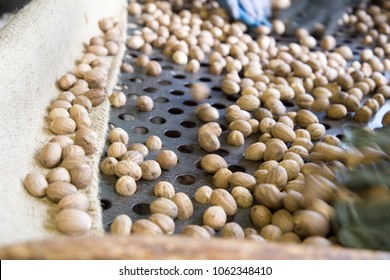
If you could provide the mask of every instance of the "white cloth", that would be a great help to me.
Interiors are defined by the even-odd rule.
[[[102,34],[98,26],[98,20],[108,16],[118,16],[125,24],[127,12],[127,0],[50,0],[34,0],[11,19],[4,28],[0,30],[0,138],[0,246],[13,243],[59,235],[54,226],[54,215],[58,211],[57,206],[46,199],[34,198],[25,191],[22,181],[27,172],[36,171],[46,174],[48,170],[43,168],[37,163],[36,156],[43,144],[53,136],[48,129],[47,108],[60,92],[56,86],[56,82],[63,74],[73,71],[77,60],[81,58],[90,37]],[[91,202],[89,213],[93,219],[91,234],[103,234],[100,204],[98,198],[98,163],[103,147],[109,112],[109,106],[106,102],[93,110],[91,115],[93,126],[99,136],[99,151],[91,158],[95,164],[95,175],[93,187],[85,191]],[[122,44],[120,53],[113,60],[114,71],[110,73],[108,93],[114,85],[125,46]]]

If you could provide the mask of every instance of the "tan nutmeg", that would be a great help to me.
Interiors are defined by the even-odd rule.
[[[39,173],[32,172],[32,173],[27,174],[24,179],[24,185],[27,191],[32,195],[36,197],[41,197],[45,196],[47,187],[48,187],[48,183],[47,181],[43,175]]]
[[[57,167],[49,171],[46,176],[46,179],[48,183],[57,182],[68,182],[68,184],[71,180],[71,178],[69,172],[65,168],[61,167]]]
[[[111,176],[115,175],[115,167],[118,162],[119,161],[114,158],[110,157],[106,157],[100,164],[100,170],[101,170],[103,174]]]
[[[97,133],[93,130],[89,128],[85,127],[81,127],[80,130],[79,128],[75,134],[74,144],[81,146],[84,150],[86,155],[90,155],[94,154],[97,150],[98,144],[98,138]]]
[[[136,192],[137,188],[136,182],[133,177],[124,175],[126,176],[121,176],[117,181],[115,185],[115,189],[120,195],[125,196],[130,196],[134,194]]]
[[[74,209],[65,209],[56,214],[55,221],[57,230],[67,235],[72,236],[80,236],[86,234],[91,229],[92,225],[92,220],[90,216],[85,212],[80,210]]]
[[[193,210],[194,211],[192,202],[188,195],[182,192],[178,192],[172,197],[172,201],[177,205],[178,209],[178,214],[177,218],[181,220],[187,220],[191,218],[193,214]]]
[[[220,206],[223,208],[227,215],[231,216],[235,214],[237,211],[237,204],[235,200],[231,194],[227,191],[224,189],[216,189],[211,193],[210,202],[211,204],[215,206]]]
[[[117,159],[121,159],[123,155],[127,152],[127,149],[125,145],[121,142],[113,142],[109,147],[107,151],[107,153],[108,157],[112,157]]]
[[[175,229],[175,223],[173,219],[167,215],[159,213],[154,213],[156,214],[152,214],[148,219],[154,223],[159,226],[163,233],[169,235],[173,234]]]
[[[153,135],[148,137],[145,143],[145,145],[148,149],[149,150],[160,150],[162,148],[163,144],[161,138],[155,135]]]
[[[75,209],[87,212],[89,208],[90,202],[89,198],[85,195],[80,193],[74,193],[64,197],[59,201],[58,206],[60,210],[65,209]]]
[[[161,150],[157,155],[156,160],[159,164],[162,169],[167,170],[177,165],[178,161],[178,160],[177,156],[175,152],[171,150]]]
[[[69,117],[57,117],[52,121],[50,125],[50,130],[55,134],[60,135],[73,134],[76,128],[76,124],[74,120]]]
[[[153,190],[153,192],[156,197],[162,197],[167,198],[169,199],[173,197],[175,193],[175,190],[173,185],[167,181],[159,181],[155,186]]]
[[[111,106],[115,108],[119,108],[124,106],[126,103],[126,95],[122,92],[118,91],[114,91],[110,96],[109,98]]]
[[[111,129],[108,135],[108,139],[110,143],[118,142],[122,142],[123,144],[127,145],[129,140],[129,137],[127,133],[124,129],[117,127],[112,129]]]
[[[252,206],[253,204],[253,197],[250,191],[247,189],[243,187],[239,186],[232,188],[231,194],[235,200],[237,204],[237,206],[245,208],[248,208]]]
[[[216,173],[213,175],[212,182],[214,186],[214,187],[219,188],[227,189],[230,185],[229,179],[232,174],[232,170],[231,172],[228,168],[219,168]]]
[[[62,150],[61,146],[57,143],[51,142],[47,142],[44,146],[41,151],[38,159],[41,164],[45,167],[47,168],[51,168],[56,166],[60,163],[62,154]]]
[[[194,197],[195,201],[201,204],[208,204],[210,201],[211,193],[214,191],[208,186],[205,185],[197,189],[194,195]]]
[[[130,217],[129,216],[125,214],[122,214],[115,217],[110,227],[110,233],[114,235],[127,236],[131,234],[132,225],[132,221]]]
[[[218,230],[222,228],[226,222],[227,218],[226,212],[224,210],[221,206],[212,206],[208,208],[207,208],[203,215],[203,224],[211,227],[216,230]]]
[[[92,184],[93,178],[93,171],[91,167],[87,165],[84,165],[74,168],[69,172],[71,177],[71,183],[79,189],[82,189]]]
[[[209,131],[204,131],[200,133],[199,132],[198,138],[199,146],[200,144],[201,148],[207,152],[212,152],[216,151],[220,149],[220,142],[218,138],[213,132]]]
[[[144,95],[140,96],[139,96],[136,101],[136,108],[138,111],[145,112],[149,112],[153,110],[154,104],[153,99],[148,96]]]
[[[216,154],[208,154],[203,157],[201,161],[201,166],[204,171],[211,174],[215,174],[219,168],[227,168],[228,166],[227,162],[220,156]]]
[[[118,177],[127,176],[133,177],[135,181],[139,180],[140,179],[142,175],[142,171],[140,166],[136,163],[129,160],[120,160],[115,166],[114,172]]]
[[[156,180],[161,174],[161,168],[157,161],[153,160],[147,160],[140,164],[140,167],[142,171],[142,179],[149,181],[152,180]]]
[[[159,62],[152,60],[153,61],[149,61],[146,66],[146,73],[151,76],[158,76],[162,73],[162,69],[160,64],[159,63]]]
[[[153,201],[150,205],[150,210],[152,214],[157,213],[159,213],[167,215],[173,219],[177,217],[179,212],[178,207],[175,202],[171,200],[166,198],[160,197]]]

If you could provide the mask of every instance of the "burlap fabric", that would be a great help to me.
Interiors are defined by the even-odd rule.
[[[98,26],[98,20],[108,16],[117,16],[126,23],[126,0],[50,0],[34,0],[17,14],[0,32],[0,158],[0,246],[28,240],[40,239],[61,234],[55,230],[54,217],[59,208],[45,198],[41,199],[35,198],[28,194],[21,181],[28,172],[37,171],[47,174],[48,170],[41,167],[37,161],[37,154],[43,145],[53,136],[48,129],[47,108],[60,92],[55,83],[63,74],[73,71],[77,61],[85,51],[85,45],[92,36],[103,35]],[[90,234],[103,234],[101,211],[98,195],[98,164],[103,147],[109,113],[110,105],[106,102],[91,112],[93,128],[99,135],[99,151],[92,157],[95,167],[94,185],[84,190],[91,202],[89,213],[93,219],[93,227]],[[108,94],[115,84],[121,58],[124,52],[123,44],[120,53],[112,59],[112,70],[109,75]]]

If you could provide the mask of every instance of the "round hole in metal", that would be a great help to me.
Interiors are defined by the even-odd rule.
[[[104,226],[106,227],[104,227],[106,232],[111,232],[111,228],[112,222],[113,221],[109,222]]]
[[[136,99],[140,96],[139,95],[134,93],[130,93],[126,95],[128,96],[127,97],[131,100],[138,100]]]
[[[172,70],[175,68],[173,66],[169,65],[164,65],[163,64],[162,69],[167,70]]]
[[[184,79],[187,77],[184,75],[180,74],[177,74],[173,75],[173,78],[178,79]]]
[[[195,167],[199,169],[202,169],[201,164],[201,160],[198,160],[194,162]]]
[[[227,216],[226,223],[233,222],[234,220],[234,216]]]
[[[229,165],[228,168],[230,171],[235,172],[245,172],[246,170],[245,168],[239,165]]]
[[[341,134],[337,134],[335,135],[338,139],[342,140],[344,137],[345,136]]]
[[[197,102],[190,100],[187,100],[183,101],[183,104],[187,106],[197,106],[198,105]]]
[[[145,127],[134,127],[130,129],[132,130],[131,131],[136,134],[139,135],[143,135],[148,133],[150,131]]]
[[[149,60],[157,61],[159,62],[163,61],[163,58],[162,57],[153,57]]]
[[[192,121],[183,121],[179,124],[183,127],[188,128],[192,128],[196,127],[196,123]]]
[[[141,77],[132,77],[134,78],[130,78],[129,80],[135,83],[141,83],[145,80]]]
[[[135,116],[129,113],[123,113],[118,116],[118,117],[123,120],[127,121],[131,121],[135,119]]]
[[[165,85],[163,86],[167,85],[171,85],[173,83],[171,81],[167,80],[161,80],[157,82],[161,85]]]
[[[201,65],[199,66],[204,67],[210,67],[210,64],[208,63],[203,62],[199,64]]]
[[[111,208],[112,206],[112,202],[110,200],[106,199],[101,199],[100,203],[103,210],[107,210]]]
[[[169,101],[169,99],[164,97],[157,97],[153,100],[157,103],[168,103]]]
[[[212,80],[208,77],[202,77],[198,79],[200,80],[198,81],[207,82],[211,82]]]
[[[180,151],[182,153],[194,153],[195,151],[195,147],[194,147],[190,145],[180,145],[177,147],[178,151]]]
[[[322,123],[322,126],[323,124],[326,130],[327,130],[331,128],[331,125],[330,125],[326,123]]]
[[[283,102],[282,100],[283,105],[287,107],[293,107],[296,105],[292,102],[288,101],[284,100]]]
[[[138,203],[133,205],[132,209],[136,214],[143,215],[150,215],[150,204],[146,203]]]
[[[134,58],[136,58],[140,55],[139,54],[134,52],[130,52],[129,55],[130,55]]]
[[[166,119],[165,118],[156,116],[157,117],[153,117],[149,119],[150,122],[154,124],[158,124],[158,125],[166,123]]]
[[[174,90],[170,91],[170,94],[177,96],[181,96],[184,95],[184,92],[180,90]]]
[[[217,109],[224,109],[227,107],[223,104],[217,103],[213,103],[215,104],[210,105]]]
[[[231,96],[227,96],[227,100],[234,102],[236,102],[238,100],[239,96],[237,95],[229,95]]]
[[[186,86],[184,87],[191,88],[193,84],[191,83],[187,83],[183,85]]]
[[[181,135],[180,131],[174,130],[168,130],[164,132],[164,135],[170,138],[180,138],[181,136]]]
[[[226,131],[227,129],[227,127],[221,124],[219,124],[222,130],[222,131]]]
[[[222,89],[220,87],[216,86],[215,86],[211,88],[213,91],[222,92]]]
[[[184,111],[182,109],[178,108],[171,108],[169,110],[168,108],[168,112],[171,114],[176,115],[182,114]]]
[[[195,183],[196,182],[196,178],[193,176],[186,174],[182,174],[175,177],[176,181],[180,184],[187,185],[191,185]]]
[[[223,149],[220,149],[216,151],[213,153],[220,155],[221,157],[225,157],[229,155],[229,152],[228,151]]]
[[[154,87],[147,87],[143,89],[144,91],[150,93],[154,93],[158,91],[158,89]]]

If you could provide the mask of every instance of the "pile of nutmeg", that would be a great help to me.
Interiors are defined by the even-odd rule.
[[[97,151],[99,139],[90,116],[94,109],[107,99],[105,88],[107,84],[108,75],[111,65],[110,57],[118,53],[123,27],[117,18],[106,18],[99,21],[99,27],[104,32],[102,36],[92,37],[84,55],[80,59],[73,72],[65,74],[59,79],[58,84],[61,91],[56,99],[50,105],[47,112],[49,129],[53,135],[49,141],[40,150],[38,158],[39,163],[47,170],[40,172],[33,172],[26,175],[24,179],[25,187],[30,194],[36,197],[46,197],[52,202],[57,204],[58,212],[55,219],[56,228],[61,232],[70,235],[82,235],[88,233],[92,225],[92,220],[88,213],[90,202],[84,191],[91,187],[96,176],[91,158]],[[117,106],[118,101],[123,102],[123,93],[115,92],[110,96],[113,106]]]
[[[208,186],[199,186],[192,199],[183,193],[176,193],[173,184],[157,179],[153,194],[157,197],[150,205],[152,215],[147,219],[133,221],[124,213],[113,220],[111,234],[172,234],[175,230],[175,219],[188,220],[193,213],[194,201],[208,206],[203,215],[202,224],[186,225],[179,234],[206,238],[218,235],[228,238],[249,239],[260,241],[297,242],[327,246],[338,243],[331,230],[330,223],[333,213],[332,203],[336,200],[349,200],[360,199],[359,195],[364,195],[377,198],[389,196],[389,190],[384,186],[374,186],[365,194],[352,193],[336,181],[335,171],[348,169],[361,160],[372,160],[390,156],[379,148],[365,152],[345,150],[335,135],[327,134],[327,130],[318,117],[322,113],[327,119],[343,121],[350,117],[360,123],[367,123],[384,104],[390,96],[390,88],[384,72],[390,71],[390,26],[389,7],[369,6],[367,10],[359,9],[353,14],[345,14],[341,24],[352,26],[353,32],[362,37],[363,49],[358,60],[349,45],[337,41],[333,36],[325,36],[319,41],[305,30],[299,28],[296,33],[297,43],[277,44],[274,34],[282,35],[285,29],[284,23],[278,20],[273,21],[273,31],[265,27],[258,28],[257,39],[250,36],[245,25],[239,22],[230,22],[225,12],[216,1],[197,0],[192,3],[191,10],[179,5],[181,1],[149,1],[143,4],[131,0],[128,7],[129,15],[140,19],[139,32],[129,37],[127,43],[128,48],[142,52],[134,62],[139,67],[145,67],[147,75],[158,76],[161,72],[161,67],[157,61],[150,61],[149,56],[153,49],[158,49],[189,73],[197,73],[204,62],[209,63],[209,74],[224,76],[220,86],[225,95],[234,97],[236,104],[229,106],[224,117],[207,101],[211,91],[205,83],[193,83],[190,89],[191,98],[201,103],[194,111],[194,115],[205,124],[198,128],[198,144],[208,154],[201,159],[201,168],[213,178]],[[245,148],[244,159],[260,164],[253,174],[229,170],[227,161],[216,152],[221,148],[220,137],[226,137],[228,145]],[[102,162],[101,171],[120,177],[117,184],[122,180],[121,174],[117,175],[117,164],[128,160],[142,167],[141,152],[132,159],[135,149],[130,147],[121,147],[122,157],[109,157]],[[249,208],[253,227],[243,228],[237,222],[227,222],[227,217],[234,215],[239,207]],[[229,125],[227,133],[222,134],[222,129],[218,121],[225,118]],[[295,111],[288,111],[284,102],[293,102],[299,109]],[[122,64],[122,72],[134,71],[130,64]],[[382,125],[389,125],[390,112],[383,116]],[[136,143],[146,154],[149,149],[145,143]],[[173,6],[181,12],[173,12]],[[131,176],[130,167],[126,176]],[[321,50],[314,49],[318,44]]]

